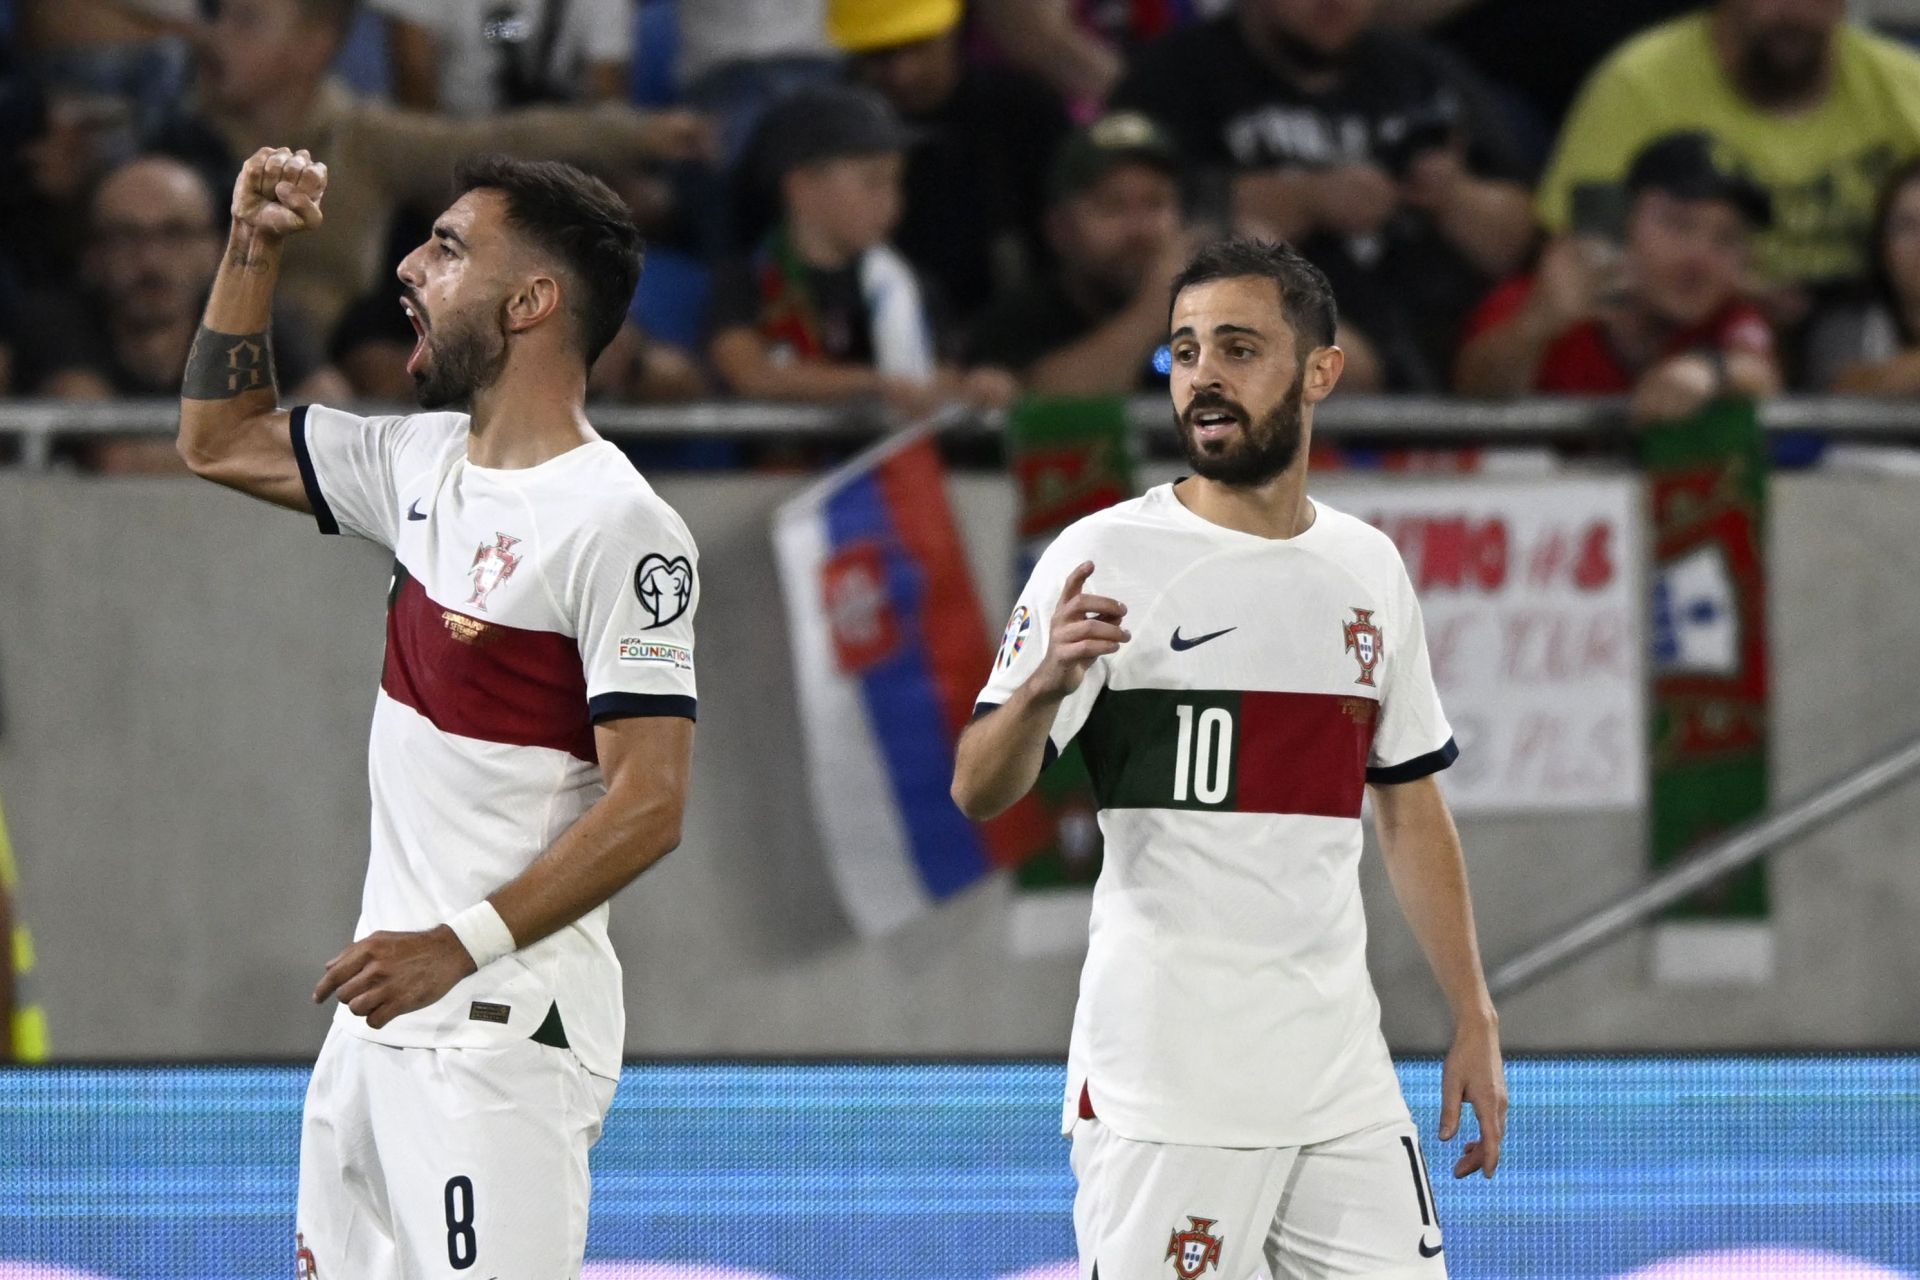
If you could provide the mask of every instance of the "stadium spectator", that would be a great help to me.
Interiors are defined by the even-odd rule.
[[[30,63],[37,80],[60,96],[102,97],[116,100],[142,127],[154,125],[178,101],[188,82],[191,42],[201,26],[197,0],[20,0],[13,6],[15,27],[12,33],[24,61]]]
[[[911,265],[886,242],[900,214],[903,153],[910,135],[884,98],[850,86],[820,86],[798,91],[768,113],[753,147],[778,173],[784,216],[751,258],[728,266],[716,280],[709,359],[724,384],[737,395],[760,399],[834,401],[878,395],[904,415],[923,413],[953,394],[984,403],[1003,403],[1014,391],[1006,375],[987,370],[962,380],[940,361],[936,325],[925,286]]]
[[[730,162],[736,158],[766,105],[798,87],[827,80],[837,72],[839,60],[826,34],[825,0],[703,0],[696,4],[681,4],[676,14],[679,44],[676,73],[687,103],[718,120],[725,131],[724,154]]]
[[[1920,161],[1910,161],[1895,173],[1882,197],[1871,242],[1868,281],[1859,298],[1835,305],[1816,318],[1808,345],[1808,386],[1812,389],[1876,395],[1920,395]]]
[[[1625,40],[1650,26],[1696,8],[1702,0],[1608,0],[1604,3],[1541,3],[1537,0],[1382,0],[1382,22],[1421,29],[1472,66],[1498,88],[1529,155],[1545,156],[1577,90],[1594,67]]]
[[[679,4],[674,12],[678,44],[675,71],[686,104],[714,121],[720,135],[720,172],[681,172],[676,193],[688,234],[701,259],[720,261],[752,246],[778,216],[778,200],[756,158],[747,157],[748,146],[767,107],[800,88],[833,81],[841,75],[841,60],[826,36],[825,0],[704,0],[697,4]]]
[[[681,4],[677,14],[678,52],[676,75],[691,100],[697,98],[709,78],[730,70],[791,68],[803,70],[809,78],[836,67],[839,60],[826,33],[826,0],[704,0],[697,4]]]
[[[1190,256],[1193,238],[1183,231],[1179,164],[1171,140],[1148,117],[1117,112],[1072,135],[1056,160],[1047,228],[1058,266],[992,306],[976,323],[969,350],[974,362],[1011,369],[1031,392],[1070,395],[1119,394],[1137,389],[1165,391],[1168,365],[1155,360],[1166,348],[1169,287]]]
[[[87,193],[114,160],[133,154],[134,136],[124,102],[104,95],[75,95],[34,84],[21,74],[0,78],[0,250],[15,277],[25,288],[63,287],[71,282],[78,268]],[[4,43],[0,41],[0,66],[6,62]]]
[[[243,159],[265,144],[305,146],[325,154],[335,181],[324,226],[288,249],[281,294],[324,332],[331,332],[342,314],[391,269],[384,259],[387,227],[397,206],[444,198],[455,163],[484,152],[537,156],[617,169],[698,154],[709,144],[708,130],[696,117],[680,112],[643,113],[609,105],[592,108],[542,107],[509,112],[484,121],[456,121],[360,98],[326,73],[354,7],[352,0],[221,0],[204,52],[198,117],[177,121],[163,139],[165,148],[196,156],[227,187]]]
[[[1723,0],[1705,9],[1663,24],[1629,41],[1601,65],[1580,92],[1539,192],[1539,217],[1555,233],[1575,228],[1586,210],[1601,208],[1633,157],[1650,140],[1677,130],[1703,130],[1716,138],[1771,195],[1775,219],[1755,243],[1755,270],[1774,290],[1768,304],[1777,321],[1793,324],[1803,318],[1813,288],[1862,276],[1876,198],[1896,165],[1920,150],[1920,54],[1846,21],[1846,0]]]
[[[223,211],[197,171],[179,161],[158,156],[137,158],[112,170],[99,185],[90,202],[79,292],[37,295],[29,305],[32,324],[22,329],[21,384],[37,395],[73,400],[101,400],[124,396],[177,397],[199,320],[221,256],[227,226]],[[345,380],[325,363],[316,340],[298,316],[281,309],[274,317],[273,345],[285,392],[296,400],[337,399],[347,392]],[[82,460],[99,471],[181,470],[170,441],[132,438],[99,443]]]
[[[1063,101],[1042,82],[1012,69],[975,67],[968,63],[961,27],[961,0],[830,0],[828,33],[851,56],[854,78],[885,95],[912,130],[904,181],[905,205],[895,241],[908,259],[936,284],[959,317],[970,318],[997,293],[1012,287],[1042,261],[1047,180],[1053,155],[1071,127]]]
[[[99,400],[119,396],[177,396],[188,353],[218,263],[227,225],[224,212],[196,170],[172,158],[148,155],[114,168],[99,184],[90,201],[78,292],[35,295],[29,309],[34,321],[23,335],[22,371],[35,394],[71,399]],[[289,394],[301,399],[338,398],[347,388],[338,373],[327,367],[314,337],[298,316],[283,312],[274,318],[274,352]]]
[[[1585,237],[1563,236],[1548,244],[1534,273],[1511,280],[1493,292],[1470,319],[1459,364],[1458,389],[1468,395],[1503,397],[1533,392],[1631,395],[1631,415],[1637,423],[1683,417],[1723,394],[1763,398],[1781,387],[1771,333],[1761,309],[1740,295],[1752,234],[1767,227],[1772,212],[1766,190],[1716,159],[1712,141],[1700,133],[1681,133],[1655,140],[1637,158],[1627,174],[1628,207],[1623,243],[1615,253]]]
[[[574,0],[564,4],[527,0],[369,0],[369,8],[383,17],[395,100],[402,106],[470,119],[521,106],[560,102],[624,101],[633,53],[633,20],[630,0]]]
[[[1240,231],[1292,241],[1327,274],[1342,305],[1342,344],[1351,358],[1344,384],[1364,388],[1363,363],[1377,362],[1389,390],[1430,390],[1443,386],[1463,314],[1490,283],[1517,268],[1534,239],[1523,166],[1484,84],[1421,38],[1384,29],[1373,21],[1378,0],[1244,0],[1233,13],[1168,35],[1143,50],[1112,104],[1148,113],[1168,127],[1189,163],[1218,173],[1229,217]]]

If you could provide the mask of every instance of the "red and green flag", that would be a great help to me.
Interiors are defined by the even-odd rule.
[[[1080,398],[1035,396],[1023,400],[1010,414],[1006,438],[1009,466],[1018,486],[1019,582],[1024,582],[1042,551],[1069,523],[1134,496],[1134,469],[1126,401],[1123,397]],[[1093,787],[1079,744],[1075,743],[1040,778],[1033,791],[1046,818],[1047,840],[1021,864],[1016,874],[1019,888],[1032,891],[1090,887],[1099,874],[1102,847]]]
[[[1646,428],[1641,440],[1653,536],[1650,840],[1653,865],[1666,867],[1712,837],[1764,813],[1769,803],[1770,690],[1767,621],[1767,520],[1769,473],[1765,438],[1752,403],[1721,402],[1688,420]],[[1768,901],[1764,864],[1756,863],[1685,901],[1674,913],[1680,918],[1729,921],[1765,919]]]

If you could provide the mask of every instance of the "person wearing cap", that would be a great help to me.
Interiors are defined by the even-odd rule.
[[[1195,246],[1183,228],[1179,163],[1169,137],[1145,115],[1118,112],[1076,132],[1058,154],[1053,171],[1046,231],[1058,265],[991,307],[974,325],[968,351],[976,362],[1012,370],[1028,391],[1061,395],[1103,395],[1166,389],[1168,365],[1155,363],[1165,350],[1168,288]]]
[[[1699,130],[1713,135],[1771,195],[1775,217],[1754,240],[1754,269],[1774,297],[1776,318],[1796,319],[1811,294],[1863,275],[1877,197],[1896,165],[1920,152],[1920,53],[1847,21],[1847,0],[1719,0],[1629,39],[1589,77],[1566,120],[1538,194],[1539,219],[1552,234],[1577,228],[1584,191],[1617,187],[1633,158],[1651,140],[1678,130]]]
[[[1072,127],[1062,98],[1042,81],[1009,68],[971,66],[963,41],[961,0],[828,0],[828,35],[848,55],[851,79],[885,96],[915,134],[906,156],[903,213],[894,243],[938,288],[958,318],[968,320],[995,296],[1016,286],[1045,261],[1043,224],[1051,159]]]
[[[1456,389],[1464,394],[1494,397],[1531,393],[1630,394],[1632,419],[1643,423],[1684,417],[1721,395],[1760,398],[1779,392],[1781,380],[1771,331],[1762,310],[1742,294],[1751,239],[1773,220],[1768,193],[1729,161],[1718,144],[1703,133],[1681,132],[1654,140],[1637,156],[1627,174],[1624,234],[1616,254],[1585,237],[1563,236],[1547,246],[1534,273],[1505,282],[1488,297],[1469,320],[1457,368]]]
[[[1008,378],[994,373],[967,381],[942,362],[928,289],[912,266],[887,241],[900,215],[902,154],[911,136],[887,101],[870,91],[846,85],[819,85],[795,91],[767,113],[748,149],[779,191],[780,218],[749,258],[724,267],[715,280],[708,358],[723,384],[736,395],[757,399],[833,402],[879,396],[900,413],[919,414],[952,397],[999,405],[1013,394]]]

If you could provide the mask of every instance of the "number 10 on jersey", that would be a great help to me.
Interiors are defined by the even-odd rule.
[[[1231,713],[1222,706],[1197,707],[1183,702],[1176,707],[1178,724],[1172,797],[1176,803],[1188,802],[1190,788],[1192,799],[1203,804],[1218,804],[1226,799],[1232,780],[1234,729]]]
[[[1102,691],[1079,737],[1101,809],[1155,808],[1358,818],[1379,703],[1366,698],[1314,692],[1146,688]]]

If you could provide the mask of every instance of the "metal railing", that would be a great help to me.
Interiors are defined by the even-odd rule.
[[[1714,840],[1611,903],[1588,914],[1499,966],[1488,979],[1494,997],[1522,990],[1719,879],[1772,854],[1838,818],[1853,813],[1867,801],[1920,774],[1920,736],[1878,754],[1869,762],[1825,781],[1800,798]]]
[[[1625,403],[1615,398],[1534,397],[1504,403],[1446,397],[1337,395],[1315,410],[1315,432],[1320,440],[1333,443],[1407,443],[1439,446],[1616,443],[1626,436]],[[872,439],[905,424],[874,403],[835,406],[716,400],[661,406],[593,405],[590,416],[602,433],[619,440],[709,438],[740,440]],[[0,443],[18,441],[20,462],[30,468],[46,466],[56,441],[105,436],[170,435],[174,429],[176,402],[166,399],[87,402],[25,399],[0,401]],[[1796,397],[1767,402],[1759,410],[1763,428],[1774,433],[1807,432],[1838,439],[1920,444],[1920,402],[1846,397]],[[1164,397],[1142,396],[1129,401],[1129,420],[1148,447],[1164,451],[1174,444],[1170,409]],[[951,431],[960,436],[991,437],[1003,423],[999,414],[956,414]],[[412,412],[413,405],[345,405],[362,412]]]
[[[1919,737],[1720,838],[1607,905],[1571,923],[1499,966],[1488,979],[1495,996],[1523,989],[1737,869],[1768,856],[1869,799],[1920,774]],[[1340,396],[1321,405],[1314,416],[1317,437],[1337,443],[1401,442],[1435,446],[1618,442],[1625,434],[1624,403],[1618,399],[1531,398],[1501,403],[1430,397]],[[876,437],[904,425],[877,405],[825,406],[741,401],[705,401],[667,406],[593,406],[591,419],[604,434],[622,440],[712,438],[746,441]],[[0,445],[18,442],[20,463],[31,470],[49,464],[54,441],[109,436],[168,436],[174,431],[176,403],[165,399],[87,403],[0,399]],[[1920,402],[1833,397],[1799,397],[1774,400],[1760,407],[1761,425],[1770,433],[1808,432],[1830,439],[1920,446]],[[1164,450],[1173,439],[1169,407],[1162,397],[1142,396],[1128,402],[1129,421],[1144,442]],[[949,412],[942,427],[957,436],[989,437],[1002,425],[998,416]],[[410,412],[412,405],[358,405],[361,412]]]

